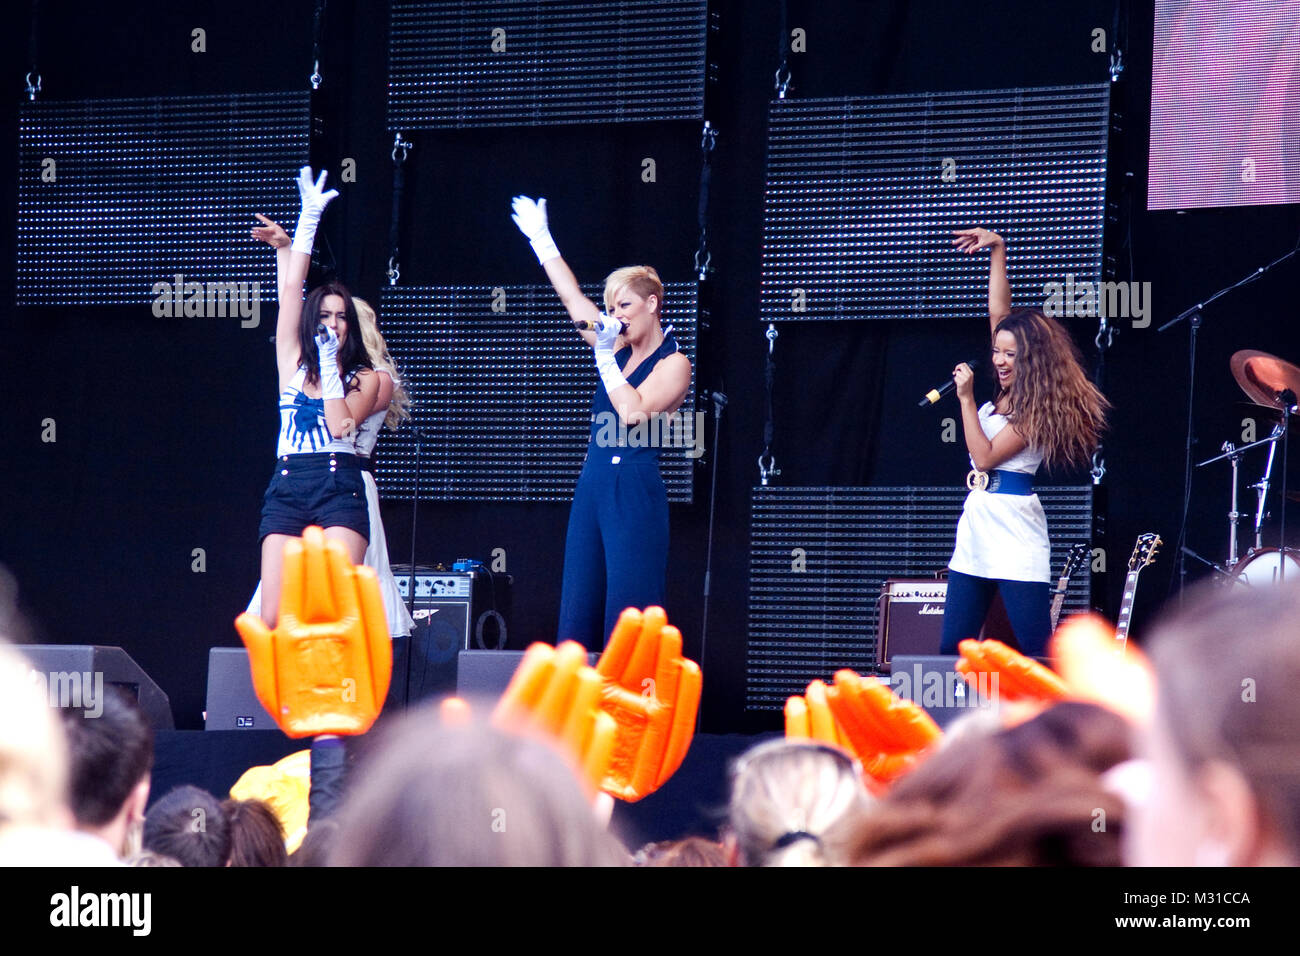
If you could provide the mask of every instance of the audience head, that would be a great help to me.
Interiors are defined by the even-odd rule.
[[[679,840],[664,841],[648,844],[635,854],[634,861],[638,866],[657,867],[723,867],[728,865],[725,847],[717,842],[696,835]]]
[[[626,854],[598,822],[569,761],[550,743],[502,731],[477,719],[455,726],[441,724],[434,709],[426,706],[391,723],[376,751],[362,759],[346,801],[336,817],[340,831],[329,864],[336,866],[571,866],[616,865],[626,862]]]
[[[283,867],[287,865],[287,856],[284,833],[281,823],[269,806],[261,800],[237,800],[229,799],[222,802],[221,806],[229,825],[231,848],[228,864],[233,867]]]
[[[231,839],[229,825],[220,803],[210,793],[197,787],[187,785],[175,788],[158,800],[146,813],[143,844],[145,849],[172,857],[187,867],[214,867],[226,865],[230,857]]]
[[[79,707],[62,708],[63,727],[68,743],[70,762],[70,806],[78,829],[101,837],[123,858],[139,850],[139,840],[147,806],[153,757],[153,735],[150,726],[133,698],[116,687],[108,686],[103,691],[97,715]]]
[[[763,743],[744,754],[733,767],[727,848],[732,864],[748,866],[844,866],[850,862],[851,838],[872,801],[863,784],[859,763],[837,748],[802,740],[780,739]]]
[[[71,816],[67,809],[67,755],[65,738],[57,718],[39,684],[31,679],[31,665],[22,654],[0,642],[0,827],[65,827],[71,825]]]
[[[127,866],[144,868],[161,867],[181,867],[181,863],[172,857],[146,850],[142,850],[138,853],[132,855],[125,861]]]
[[[1130,830],[1125,841],[1125,861],[1133,865],[1300,865],[1300,696],[1294,692],[1300,679],[1300,580],[1283,586],[1225,589],[1204,586],[1191,594],[1181,610],[1158,622],[1148,642],[1157,680],[1157,703],[1153,720],[1135,733],[1135,748],[1149,775],[1141,798],[1133,801]]]
[[[916,866],[1007,865],[1118,865],[1123,803],[1103,787],[1101,775],[1127,757],[1127,725],[1121,717],[1089,703],[1063,702],[1017,726],[988,734],[973,734],[945,746],[894,785],[872,811],[859,832],[854,859],[860,864]]]

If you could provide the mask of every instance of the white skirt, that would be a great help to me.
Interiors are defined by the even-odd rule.
[[[362,563],[372,568],[377,574],[390,636],[408,636],[414,625],[397,585],[390,566],[385,535],[379,508],[379,497],[375,479],[369,471],[363,471],[363,481],[365,485],[369,515],[370,537]],[[251,613],[261,615],[261,585],[260,581],[247,609]]]
[[[955,551],[949,565],[952,570],[982,578],[1050,583],[1050,543],[1044,511],[1037,495],[1013,495],[974,490],[967,497],[957,531]]]

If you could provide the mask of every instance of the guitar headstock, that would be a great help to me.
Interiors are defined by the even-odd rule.
[[[1153,562],[1158,551],[1163,543],[1159,535],[1155,533],[1146,533],[1139,536],[1132,554],[1128,563],[1128,570],[1135,573]]]
[[[1067,555],[1061,577],[1068,579],[1079,569],[1089,552],[1089,543],[1080,541],[1073,545]]]

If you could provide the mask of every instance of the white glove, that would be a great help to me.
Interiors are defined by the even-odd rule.
[[[520,195],[512,200],[512,218],[519,229],[528,239],[540,263],[544,264],[548,260],[560,257],[560,253],[554,242],[549,231],[545,198],[535,201],[528,197]]]
[[[343,399],[345,394],[338,367],[338,350],[339,342],[335,331],[326,327],[327,338],[322,342],[320,335],[316,337],[319,356],[319,373],[323,400]]]
[[[629,384],[619,368],[615,357],[614,346],[622,328],[621,323],[602,312],[600,313],[601,329],[596,333],[595,356],[596,366],[607,393],[611,395],[618,388]]]
[[[322,213],[330,201],[338,196],[337,190],[322,191],[327,174],[323,169],[318,178],[313,183],[310,166],[301,168],[297,181],[301,202],[301,211],[292,244],[293,251],[311,255],[316,233]]]

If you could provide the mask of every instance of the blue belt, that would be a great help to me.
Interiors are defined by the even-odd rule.
[[[992,493],[1019,495],[1033,495],[1033,474],[995,469],[988,473],[973,469],[967,476],[967,486],[973,490],[982,490]]]

